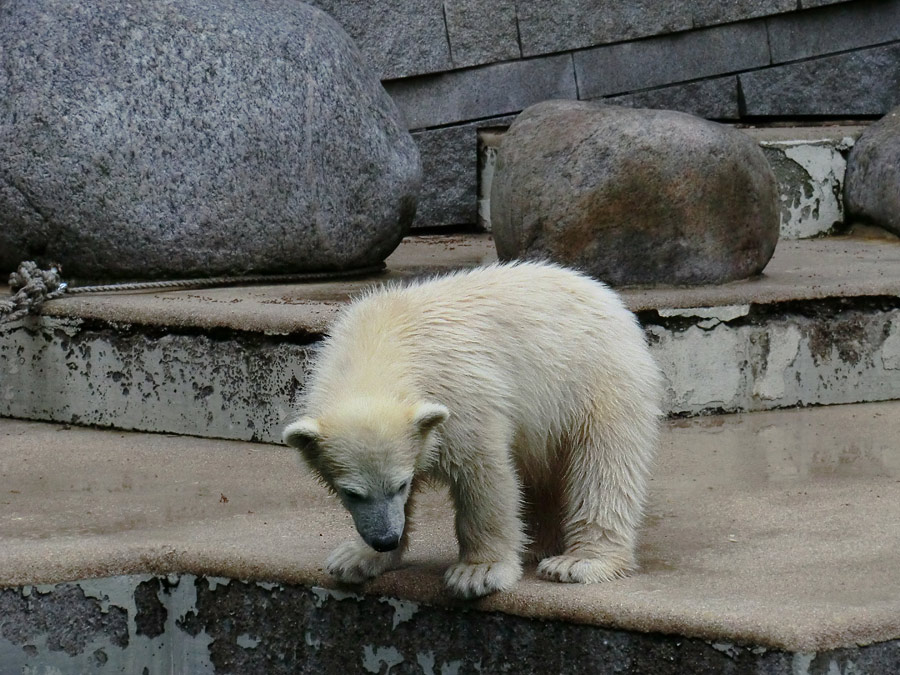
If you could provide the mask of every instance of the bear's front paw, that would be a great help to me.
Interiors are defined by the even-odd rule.
[[[386,553],[378,553],[361,541],[349,541],[339,546],[331,553],[326,561],[326,568],[329,573],[340,581],[349,584],[360,584],[379,575],[398,563],[400,557],[396,552]]]
[[[514,561],[484,563],[471,564],[459,562],[446,570],[444,581],[450,592],[458,597],[470,599],[480,597],[498,591],[510,590],[522,576],[521,562]]]
[[[560,555],[543,559],[538,565],[537,572],[539,577],[547,580],[568,583],[597,583],[627,576],[633,569],[634,565],[630,556],[622,556],[612,555],[601,557],[581,557],[577,555]]]

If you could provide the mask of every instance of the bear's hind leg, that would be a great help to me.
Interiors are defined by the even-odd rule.
[[[625,576],[636,568],[636,532],[641,520],[647,476],[657,437],[657,420],[655,411],[649,407],[644,410],[633,410],[610,417],[608,410],[603,421],[593,416],[573,436],[567,449],[566,510],[563,524],[564,550],[563,554],[543,559],[538,566],[538,576],[549,580],[578,583],[595,583]]]

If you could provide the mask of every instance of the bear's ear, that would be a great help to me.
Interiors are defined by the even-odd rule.
[[[303,417],[298,420],[288,425],[284,430],[282,436],[283,442],[287,445],[297,449],[309,456],[317,454],[319,443],[323,437],[318,423],[315,419],[308,417]]]
[[[421,435],[425,436],[438,425],[444,422],[449,416],[449,410],[443,405],[436,403],[424,402],[418,404],[413,411],[413,424]]]

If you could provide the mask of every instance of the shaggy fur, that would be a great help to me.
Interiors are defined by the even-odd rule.
[[[327,569],[341,580],[358,583],[398,564],[407,543],[413,499],[424,478],[448,483],[455,506],[460,560],[446,571],[445,582],[454,595],[473,597],[511,588],[522,575],[522,554],[528,550],[537,558],[540,577],[561,582],[598,582],[622,576],[635,569],[636,531],[640,523],[648,473],[657,438],[661,379],[635,318],[608,287],[570,270],[542,262],[493,265],[401,287],[379,289],[352,303],[332,328],[308,384],[302,418],[285,428],[284,441],[300,450],[314,471],[338,494],[352,515],[363,540],[342,545],[328,558]]]

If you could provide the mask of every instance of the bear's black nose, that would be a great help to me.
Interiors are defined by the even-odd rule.
[[[379,552],[386,552],[391,551],[397,548],[399,544],[399,536],[392,535],[384,537],[373,537],[369,543],[373,549]]]

